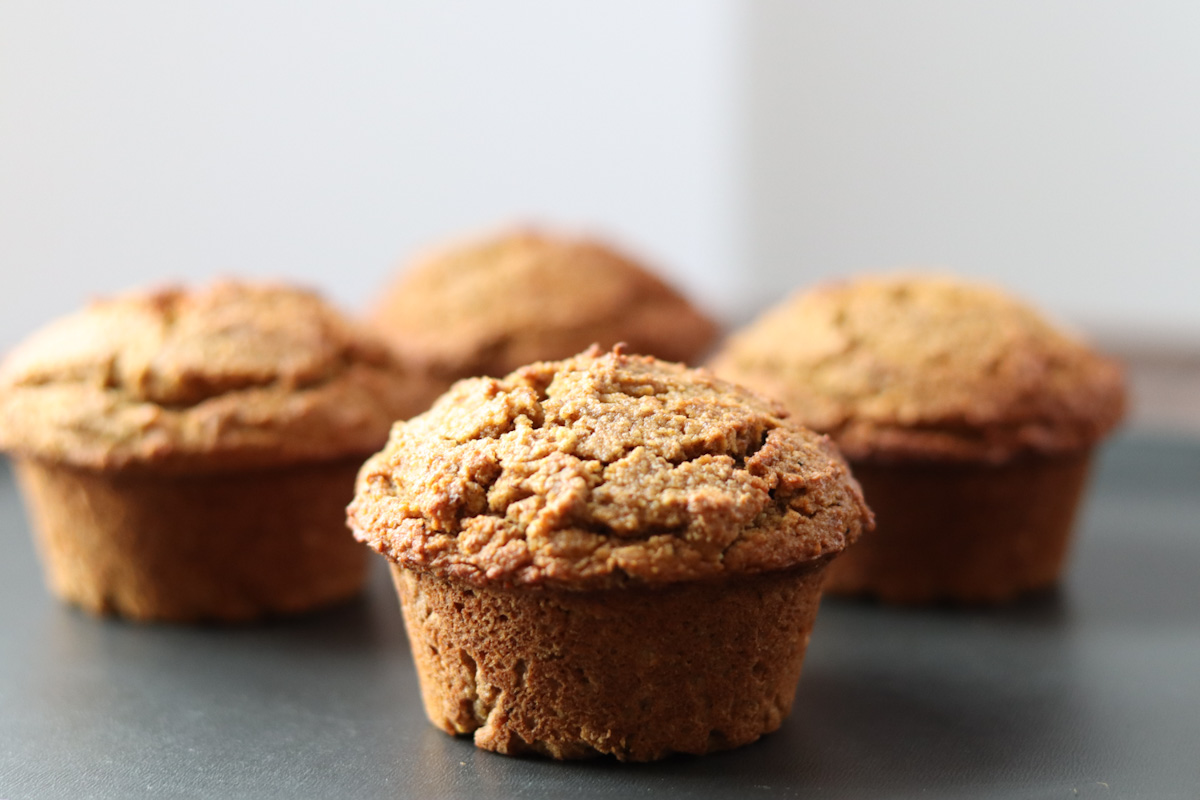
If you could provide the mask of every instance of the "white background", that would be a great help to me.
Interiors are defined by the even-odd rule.
[[[72,310],[90,295],[149,282],[223,274],[290,276],[325,288],[349,308],[361,305],[409,252],[439,238],[511,220],[547,220],[609,233],[715,302],[733,282],[732,221],[734,63],[730,63],[733,6],[718,2],[624,0],[587,6],[545,1],[384,3],[230,2],[0,2],[0,343],[8,345],[51,316]]]
[[[362,306],[407,253],[446,236],[513,220],[543,220],[607,233],[648,259],[727,319],[740,319],[793,287],[846,271],[924,263],[1008,284],[1067,320],[1200,342],[1200,4],[1174,2],[824,2],[705,0],[334,3],[292,2],[0,2],[0,349],[91,296],[137,285],[226,274],[289,277],[322,287],[349,309]]]

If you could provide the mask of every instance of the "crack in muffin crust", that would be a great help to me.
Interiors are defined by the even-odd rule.
[[[596,348],[569,360],[534,364],[502,378],[460,381],[425,414],[395,425],[387,447],[364,465],[347,519],[358,537],[401,566],[474,584],[529,584],[592,589],[634,582],[654,584],[782,569],[835,554],[857,538],[870,514],[842,459],[826,438],[792,424],[781,407],[705,373],[616,350],[603,355]]]

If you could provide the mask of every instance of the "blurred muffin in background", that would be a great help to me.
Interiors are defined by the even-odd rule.
[[[800,423],[831,436],[848,459],[878,519],[877,533],[852,549],[831,568],[826,588],[834,593],[872,595],[892,602],[996,602],[1056,582],[1062,569],[1075,510],[1084,486],[1092,448],[1121,420],[1126,403],[1121,368],[1056,328],[1023,303],[991,287],[943,276],[902,275],[865,277],[801,292],[733,336],[712,361],[716,373],[782,401]]]
[[[130,294],[98,302],[43,329],[17,348],[0,367],[0,446],[13,455],[50,587],[57,595],[88,610],[148,620],[239,620],[309,609],[357,594],[364,578],[363,554],[343,526],[343,508],[351,497],[357,468],[385,442],[392,422],[423,409],[426,394],[383,343],[310,292],[284,286],[223,282],[202,290],[169,289]]]
[[[694,362],[706,354],[717,336],[718,326],[671,286],[629,257],[595,241],[521,229],[457,243],[418,259],[383,292],[370,314],[369,322],[392,343],[404,360],[418,366],[445,389],[457,379],[475,376],[502,376],[527,363],[564,358],[595,344],[606,349],[625,341],[629,352],[651,355],[670,361]]]

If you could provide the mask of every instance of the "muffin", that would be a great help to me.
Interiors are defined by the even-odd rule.
[[[782,401],[800,423],[830,435],[846,457],[878,518],[877,533],[847,553],[830,572],[826,590],[842,594],[864,594],[899,603],[1002,601],[1056,582],[1063,566],[1072,525],[1094,445],[1115,426],[1124,412],[1125,396],[1120,368],[1058,329],[1021,302],[993,288],[943,276],[903,275],[860,278],[798,294],[734,336],[712,361],[714,371]]]
[[[96,303],[43,329],[15,350],[0,367],[0,446],[12,454],[51,589],[64,599],[97,614],[111,613],[142,620],[243,620],[276,613],[297,612],[350,597],[361,589],[365,565],[360,546],[345,532],[343,511],[362,461],[385,442],[392,421],[415,412],[411,382],[385,344],[354,326],[310,292],[279,286],[225,283],[195,292],[174,289],[127,295]]]
[[[607,349],[622,341],[631,351],[687,363],[703,356],[714,342],[718,326],[666,283],[626,256],[598,242],[519,230],[454,245],[418,260],[383,293],[370,316],[371,322],[409,362],[421,366],[433,382],[440,382],[442,391],[460,377],[501,376],[534,361],[566,358],[596,343]]]
[[[473,734],[476,746],[506,754],[537,753],[561,759],[610,754],[621,760],[645,761],[677,753],[700,754],[745,744],[780,726],[792,703],[827,564],[871,523],[859,489],[829,441],[786,420],[782,408],[708,374],[658,360],[595,349],[565,361],[533,364],[503,378],[460,381],[427,412],[393,428],[387,447],[364,464],[347,518],[357,537],[390,559],[428,715],[434,725],[452,734]]]

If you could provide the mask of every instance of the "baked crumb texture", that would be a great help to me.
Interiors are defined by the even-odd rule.
[[[387,447],[363,466],[348,518],[358,537],[391,559],[428,715],[435,725],[453,734],[473,734],[476,745],[503,753],[573,758],[610,754],[622,760],[651,760],[675,753],[702,753],[743,745],[778,727],[791,706],[827,563],[872,523],[858,487],[829,440],[787,422],[780,407],[702,372],[640,356],[594,350],[566,361],[534,364],[504,378],[463,380],[423,415],[395,426]]]
[[[1024,304],[996,289],[952,278],[925,274],[861,278],[800,293],[736,334],[712,361],[713,371],[782,401],[801,424],[829,434],[850,461],[928,459],[1000,463],[1024,453],[1061,454],[1087,448],[1113,428],[1125,411],[1125,391],[1120,367],[1056,328]]]
[[[706,373],[644,357],[594,351],[566,361],[537,363],[500,379],[484,378],[461,381],[426,413],[395,426],[385,449],[364,464],[348,520],[358,537],[399,565],[477,585],[552,585],[575,589],[621,585],[629,581],[654,584],[781,569],[836,553],[858,538],[869,512],[843,460],[826,438],[787,422],[782,408]]]
[[[281,286],[224,282],[199,292],[171,289],[106,299],[46,327],[15,350],[0,367],[0,447],[20,455],[95,469],[147,466],[158,470],[205,471],[309,462],[373,452],[385,440],[392,421],[423,410],[433,397],[420,380],[408,374],[383,343],[351,323],[312,292]]]
[[[552,235],[530,230],[518,230],[453,245],[414,261],[380,297],[370,319],[410,363],[418,364],[445,388],[456,379],[477,376],[502,376],[527,363],[569,357],[596,342],[606,349],[623,341],[631,351],[675,361],[694,362],[709,350],[719,330],[714,322],[648,269],[610,247],[591,240]]]

